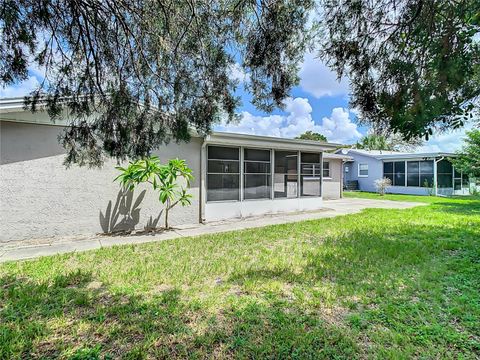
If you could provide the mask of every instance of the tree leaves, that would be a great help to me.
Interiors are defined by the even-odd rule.
[[[415,0],[345,1],[323,0],[324,33],[321,56],[340,76],[347,75],[351,83],[351,106],[359,110],[361,119],[368,124],[387,124],[390,131],[397,132],[406,138],[425,137],[432,133],[432,129],[444,129],[461,127],[474,111],[479,109],[480,88],[478,84],[480,72],[480,43],[472,39],[480,30],[478,19],[480,12],[480,3],[475,0],[452,1],[436,0],[427,1]]]
[[[461,151],[458,152],[458,157],[450,159],[452,162],[456,169],[463,172],[465,174],[478,178],[480,178],[480,130],[473,130],[466,133],[465,143]]]
[[[44,106],[54,120],[67,115],[73,120],[60,138],[67,151],[66,164],[101,165],[106,156],[119,160],[144,158],[169,141],[189,141],[192,127],[201,135],[209,132],[213,124],[223,119],[233,120],[240,100],[235,93],[238,84],[231,74],[232,65],[238,62],[250,75],[251,83],[248,87],[257,106],[269,110],[281,105],[292,87],[298,83],[297,71],[308,40],[308,15],[314,4],[312,0],[251,1],[247,0],[198,1],[184,0],[137,1],[97,0],[42,1],[32,0],[4,0],[0,13],[3,40],[0,44],[0,84],[8,85],[27,77],[29,66],[37,67],[47,75],[40,86],[25,103],[33,110]]]

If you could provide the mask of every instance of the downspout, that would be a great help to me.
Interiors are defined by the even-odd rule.
[[[438,196],[438,179],[437,172],[438,166],[436,165],[446,157],[442,157],[437,160],[436,158],[434,161],[434,180],[435,196]]]

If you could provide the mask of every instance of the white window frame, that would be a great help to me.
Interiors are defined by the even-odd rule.
[[[330,161],[326,160],[325,159],[322,163],[322,178],[325,179],[332,179],[331,174],[331,165]],[[323,172],[324,170],[328,170],[328,176],[323,176]],[[325,163],[328,163],[328,169],[325,169],[324,166]]]
[[[358,177],[364,178],[368,178],[369,174],[369,167],[368,163],[359,163],[358,166]],[[361,175],[360,172],[360,168],[362,165],[366,165],[367,175]]]

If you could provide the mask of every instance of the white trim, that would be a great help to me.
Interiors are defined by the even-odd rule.
[[[238,146],[242,146],[250,148],[276,149],[289,151],[318,152],[318,153],[338,147],[338,144],[328,143],[324,143],[315,141],[292,139],[272,137],[229,133],[213,132],[213,133],[205,137],[205,142],[211,145]]]
[[[434,158],[443,156],[444,157],[454,157],[458,156],[454,153],[441,152],[421,153],[404,153],[387,151],[383,154],[377,153],[372,153],[366,150],[352,149],[348,149],[346,155],[352,152],[351,156],[356,154],[365,156],[379,160],[394,160],[392,159],[402,160],[409,159],[414,160],[426,158]]]
[[[206,221],[214,221],[223,220],[231,218],[242,218],[270,214],[318,210],[323,208],[323,201],[322,197],[301,197],[299,198],[278,198],[273,200],[265,199],[262,201],[247,201],[231,203],[212,203],[210,202],[206,204],[205,215]]]
[[[358,171],[357,173],[358,177],[364,178],[368,178],[369,176],[369,164],[367,163],[358,163]],[[366,165],[367,167],[367,175],[361,175],[360,172],[360,166],[362,165]]]
[[[300,198],[301,196],[301,191],[303,190],[301,184],[301,150],[297,151],[297,198]]]
[[[321,173],[323,179],[332,179],[331,174],[331,165],[329,160],[323,160],[322,162],[321,169]],[[324,169],[325,171],[324,164],[324,163],[328,163],[329,164],[328,169],[328,174],[329,176],[324,177],[323,175]]]

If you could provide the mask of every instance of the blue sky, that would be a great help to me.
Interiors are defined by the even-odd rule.
[[[301,80],[299,86],[295,87],[291,94],[291,98],[286,100],[286,107],[284,111],[277,110],[272,114],[264,114],[257,111],[249,102],[249,96],[242,91],[238,92],[243,96],[243,106],[238,110],[244,116],[240,124],[223,124],[217,127],[217,130],[221,130],[254,134],[293,137],[307,130],[319,132],[327,136],[329,141],[347,144],[353,144],[368,132],[368,128],[358,125],[354,109],[349,109],[349,88],[347,80],[338,81],[335,74],[312,54],[306,54],[299,73]],[[460,149],[465,135],[465,131],[472,129],[474,124],[470,123],[462,129],[441,133],[436,133],[417,150],[424,151],[454,152]],[[233,72],[235,77],[242,82],[249,80],[238,66]]]
[[[239,123],[218,125],[215,130],[285,137],[294,137],[308,130],[322,133],[332,142],[347,144],[354,143],[367,133],[368,129],[357,124],[354,110],[349,108],[349,92],[348,81],[338,82],[335,74],[311,54],[307,54],[300,69],[300,84],[292,90],[291,97],[285,101],[285,110],[277,110],[270,114],[259,112],[250,102],[250,97],[243,89],[243,85],[248,79],[238,65],[232,71],[232,76],[240,80],[239,94],[242,98],[242,105],[237,111],[242,115],[242,119]],[[418,150],[423,151],[442,151],[453,152],[460,148],[466,130],[471,129],[473,125],[469,124],[463,129],[441,134],[436,134]],[[36,87],[41,79],[41,73],[32,69],[29,78],[23,82],[6,88],[0,88],[0,97],[10,97],[23,96]]]

